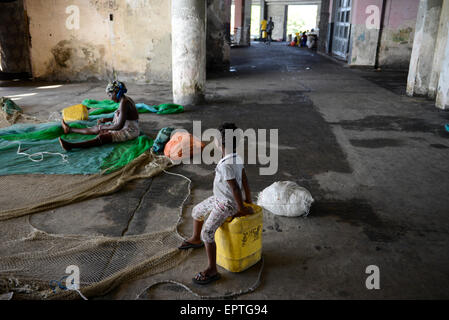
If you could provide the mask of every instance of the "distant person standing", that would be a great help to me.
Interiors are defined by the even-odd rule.
[[[274,24],[272,20],[272,17],[270,17],[268,22],[267,25],[267,30],[266,28],[267,35],[268,45],[271,45],[272,37],[272,32],[274,28]]]

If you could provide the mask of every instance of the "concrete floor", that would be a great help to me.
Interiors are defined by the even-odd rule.
[[[253,196],[276,180],[292,180],[309,189],[316,201],[308,218],[287,218],[264,215],[263,254],[265,263],[260,287],[253,293],[240,297],[244,299],[386,299],[449,298],[449,165],[449,135],[442,126],[449,121],[449,113],[436,109],[433,102],[420,98],[412,98],[404,96],[406,72],[350,69],[305,49],[287,47],[276,43],[269,47],[256,43],[249,48],[232,49],[232,72],[210,75],[207,84],[207,101],[204,105],[186,108],[186,113],[164,116],[142,115],[141,120],[143,131],[152,137],[165,125],[191,130],[193,120],[201,120],[203,129],[216,127],[224,121],[233,121],[242,129],[252,128],[279,129],[279,170],[274,176],[259,176],[257,165],[248,165],[247,170]],[[116,194],[33,215],[30,220],[35,227],[53,233],[101,234],[115,236],[137,234],[158,230],[160,226],[175,223],[179,206],[186,192],[186,184],[180,178],[164,175],[152,179],[136,181]],[[202,295],[219,295],[247,288],[256,280],[261,263],[240,274],[232,274],[222,270],[223,279],[206,288],[191,285],[191,277],[206,265],[205,250],[196,250],[178,267],[157,275],[124,283],[100,299],[133,299],[149,285],[159,280],[170,279],[183,282]],[[18,101],[27,113],[43,118],[69,105],[80,103],[84,98],[105,99],[103,82],[69,83],[54,89],[35,89],[46,83],[0,82],[0,96],[35,93]],[[212,165],[181,165],[171,170],[193,179],[192,197],[187,206],[181,230],[185,235],[191,232],[190,213],[193,205],[210,195],[214,173]],[[129,94],[137,102],[155,104],[172,101],[170,84],[141,85],[128,83]],[[170,284],[163,284],[142,295],[145,299],[194,299],[187,291]],[[365,285],[367,265],[377,265],[380,269],[380,290],[367,290]],[[25,218],[0,223],[0,229],[19,227]],[[131,213],[143,196],[143,204],[131,220]],[[173,191],[167,199],[167,190]]]

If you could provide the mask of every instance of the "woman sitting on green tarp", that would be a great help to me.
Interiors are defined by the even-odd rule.
[[[106,91],[109,97],[115,102],[120,103],[119,107],[115,113],[113,118],[103,118],[98,120],[97,126],[83,129],[69,127],[62,119],[62,126],[65,134],[72,133],[77,133],[89,135],[97,135],[96,138],[82,142],[73,143],[59,138],[61,146],[66,150],[70,150],[73,148],[87,148],[101,145],[113,142],[122,142],[135,139],[140,135],[140,131],[138,123],[139,115],[135,104],[133,100],[125,95],[127,91],[125,84],[119,81],[114,81],[108,84]],[[112,121],[112,124],[104,124],[106,123]]]

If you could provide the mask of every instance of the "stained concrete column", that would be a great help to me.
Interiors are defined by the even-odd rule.
[[[315,31],[318,27],[319,28],[321,17],[322,3],[318,3],[320,4],[317,4],[317,11],[316,22],[316,26]],[[287,18],[288,20],[288,16],[287,14]]]
[[[173,102],[182,105],[196,104],[200,102],[204,99],[204,95],[206,76],[206,1],[202,0],[177,0],[172,2],[172,70],[173,92]]]
[[[322,0],[321,4],[320,13],[320,21],[318,27],[319,31],[318,36],[318,51],[325,53],[329,52],[328,51],[328,40],[329,30],[330,22],[329,24],[330,16],[330,0]]]
[[[265,0],[260,0],[260,21],[264,20],[262,19],[267,19],[266,13],[267,15],[267,10],[266,10],[267,5]]]
[[[250,0],[244,0],[243,24],[242,33],[242,45],[249,46],[251,41],[250,37],[251,33],[250,34],[251,24],[251,11],[252,1]]]
[[[439,80],[436,92],[437,92],[436,99],[436,106],[441,109],[449,109],[449,39],[449,1],[446,0],[443,7],[441,17],[440,19],[445,26],[439,30],[442,32],[438,34],[439,41],[443,41],[444,38],[445,45],[444,49],[440,58],[441,63],[441,67],[440,71]]]
[[[438,33],[436,41],[434,57],[431,76],[430,77],[429,90],[428,94],[429,98],[435,99],[437,94],[438,84],[440,79],[440,75],[443,64],[446,57],[445,52],[446,45],[448,41],[449,25],[449,1],[444,1],[443,4],[439,21],[439,26]],[[448,63],[446,60],[446,64]]]
[[[242,34],[244,19],[244,6],[245,0],[235,0],[234,3],[235,7],[234,16],[234,40],[237,45],[240,45],[242,41]]]
[[[351,38],[348,63],[353,66],[375,66],[378,50],[379,38],[381,34],[381,14],[383,10],[383,0],[359,0],[352,2],[352,10],[351,14],[352,18],[351,33]],[[335,18],[335,6],[333,12]],[[368,7],[372,9],[367,12]],[[378,14],[380,15],[378,20],[377,18]],[[334,42],[331,46],[335,46]]]
[[[443,0],[421,0],[419,4],[418,14],[416,23],[415,34],[412,53],[410,62],[407,86],[407,95],[411,96],[416,95],[427,95],[429,91],[429,87],[434,60],[435,44],[437,41],[438,30]]]

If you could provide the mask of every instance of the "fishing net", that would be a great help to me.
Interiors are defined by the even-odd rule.
[[[4,97],[0,97],[0,128],[6,127],[16,123],[38,123],[43,122],[35,117],[24,114],[22,109],[11,99]]]
[[[132,141],[70,152],[63,151],[58,142],[59,137],[73,141],[89,139],[94,136],[74,134],[64,135],[59,123],[42,123],[38,124],[17,124],[0,130],[0,220],[2,224],[0,247],[0,295],[13,293],[15,299],[78,299],[83,296],[92,297],[105,294],[125,281],[140,276],[147,276],[167,270],[177,265],[187,257],[190,251],[177,249],[182,238],[176,229],[181,220],[182,209],[175,223],[160,226],[159,231],[138,235],[117,237],[51,234],[31,226],[29,215],[85,200],[111,194],[119,190],[132,180],[155,177],[174,164],[169,158],[155,155],[149,151],[154,141],[143,135]],[[50,285],[56,280],[59,286],[67,275],[66,268],[72,265],[80,268],[80,291],[66,290]],[[70,123],[70,126],[81,128],[93,125],[92,121]],[[106,102],[110,108],[95,115],[103,118],[106,112],[117,109],[110,102]]]
[[[65,140],[75,142],[82,140],[94,139],[95,135],[84,135],[75,133],[63,134],[60,123],[45,123],[40,125],[18,124],[0,130],[0,162],[4,165],[0,166],[0,175],[29,174],[33,173],[52,174],[92,174],[101,172],[110,173],[126,165],[141,154],[152,147],[153,141],[145,135],[141,135],[136,139],[124,142],[105,145],[93,148],[87,148],[69,152],[63,151],[57,138],[61,137]],[[80,121],[69,125],[72,127],[81,128],[94,125],[94,122]]]
[[[23,299],[78,299],[82,296],[76,291],[56,289],[50,286],[51,281],[64,279],[66,267],[72,265],[78,266],[80,270],[80,292],[87,297],[103,295],[123,282],[138,276],[147,276],[167,270],[175,266],[185,259],[190,252],[176,249],[182,239],[176,230],[182,215],[181,209],[177,224],[161,226],[161,231],[135,236],[114,237],[49,234],[37,229],[28,223],[24,230],[15,235],[6,235],[8,240],[0,242],[0,294],[14,291],[14,298]],[[173,164],[168,158],[154,155],[147,151],[125,166],[111,174],[76,175],[44,175],[0,176],[0,201],[2,209],[0,219],[8,219],[107,194],[113,193],[132,179],[154,177]],[[19,186],[23,186],[21,192],[11,194],[10,190]],[[2,223],[11,223],[11,219]],[[34,180],[33,185],[27,184]]]

